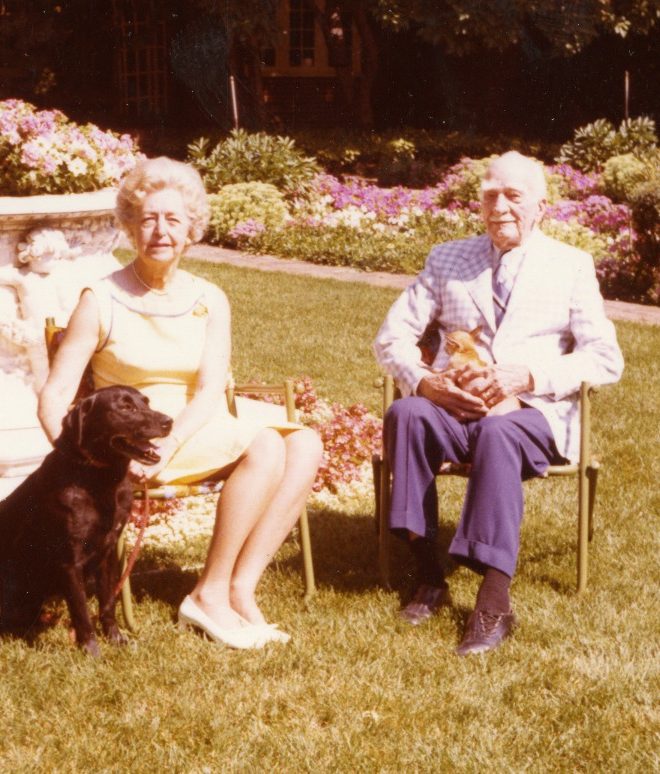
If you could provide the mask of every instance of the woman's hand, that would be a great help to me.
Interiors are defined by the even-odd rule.
[[[165,468],[180,446],[178,439],[169,436],[152,442],[156,451],[160,457],[160,461],[152,465],[144,464],[132,459],[128,470],[130,478],[140,484],[144,484],[156,478],[161,471]]]

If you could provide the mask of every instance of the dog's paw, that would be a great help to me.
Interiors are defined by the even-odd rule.
[[[129,640],[127,636],[122,633],[116,625],[114,625],[105,632],[105,636],[108,641],[112,644],[116,646],[123,646],[128,644]]]
[[[91,638],[85,642],[81,643],[81,648],[85,654],[90,656],[94,658],[99,658],[101,655],[101,651],[98,644],[96,638]]]

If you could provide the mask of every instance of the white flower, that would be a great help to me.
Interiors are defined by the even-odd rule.
[[[83,175],[87,172],[87,165],[82,159],[78,158],[74,158],[67,162],[67,167],[72,174],[77,177]]]

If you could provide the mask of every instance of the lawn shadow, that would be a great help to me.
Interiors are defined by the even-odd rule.
[[[316,588],[328,587],[335,590],[353,593],[371,591],[379,586],[378,541],[374,518],[369,515],[349,515],[340,511],[325,510],[309,513],[309,519]],[[154,555],[143,563],[139,560],[131,579],[131,587],[134,598],[139,602],[146,598],[162,601],[175,608],[193,588],[199,576],[199,569],[181,568],[171,554]],[[415,570],[406,541],[394,538],[390,544],[391,589],[397,592],[402,603],[408,599],[415,587]],[[302,557],[299,549],[289,547],[275,561],[278,567],[294,576],[302,574]],[[457,566],[445,555],[455,529],[452,525],[440,523],[438,533],[440,556],[444,554],[445,572],[450,576]],[[300,540],[295,535],[292,540]]]
[[[199,578],[199,571],[191,569],[183,569],[170,559],[162,566],[139,569],[131,576],[131,591],[136,601],[140,602],[147,597],[164,602],[176,610],[185,596],[191,592]]]
[[[519,581],[549,585],[557,594],[566,595],[572,593],[575,589],[575,549],[568,550],[565,545],[556,545],[551,547],[543,546],[531,549],[524,547],[520,555],[520,567],[516,576]],[[567,552],[571,554],[573,559],[573,566],[569,570],[566,566]],[[550,562],[552,568],[547,567]],[[551,543],[549,538],[546,542]]]
[[[379,585],[378,548],[378,537],[373,517],[348,515],[340,511],[325,510],[310,515],[310,528],[317,585],[344,591],[357,592],[372,590]],[[414,568],[408,548],[403,540],[393,538],[390,545],[391,588],[397,591],[402,599],[409,594],[415,582]],[[455,529],[450,524],[440,524],[438,532],[440,555],[445,555]],[[455,565],[447,558],[446,572],[451,575]],[[292,557],[288,562],[296,562],[298,557]]]

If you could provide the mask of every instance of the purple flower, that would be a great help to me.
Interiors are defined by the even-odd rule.
[[[266,229],[265,225],[260,221],[253,219],[249,219],[236,224],[228,233],[229,237],[230,237],[238,242],[242,241],[246,241],[262,234]]]
[[[549,167],[548,172],[561,178],[562,184],[562,194],[565,198],[576,199],[583,199],[597,193],[600,186],[601,176],[597,173],[586,173],[576,169],[567,164],[562,164]]]
[[[631,211],[627,204],[614,204],[608,197],[600,195],[591,195],[580,201],[562,200],[548,207],[545,214],[552,219],[567,222],[574,220],[596,232],[615,235],[623,229],[629,229],[631,220]]]

